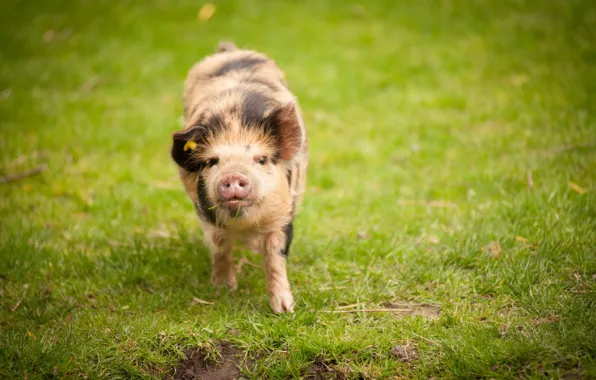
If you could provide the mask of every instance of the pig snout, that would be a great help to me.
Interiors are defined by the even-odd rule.
[[[225,200],[239,199],[240,200],[245,199],[251,192],[253,190],[247,177],[239,173],[232,173],[226,175],[219,181],[218,188],[218,192],[220,197]]]

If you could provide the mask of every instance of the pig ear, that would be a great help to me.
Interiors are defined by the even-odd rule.
[[[278,141],[279,157],[284,160],[291,160],[300,149],[302,144],[302,130],[298,116],[298,112],[294,103],[295,102],[290,102],[282,107],[273,111],[268,118],[270,123],[275,129],[275,134]]]
[[[199,148],[198,142],[205,136],[205,128],[202,126],[194,126],[185,130],[177,132],[173,134],[173,143],[171,151],[171,156],[178,165],[186,170],[191,172],[198,171],[201,163],[193,159],[192,153]]]

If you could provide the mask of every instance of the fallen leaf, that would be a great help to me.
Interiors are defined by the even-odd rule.
[[[44,42],[48,43],[52,41],[54,39],[55,35],[55,31],[53,30],[48,30],[43,34],[43,38]]]
[[[118,241],[113,239],[109,239],[108,241],[108,245],[113,246],[111,247],[116,247],[123,246],[123,244],[122,243]]]
[[[148,236],[150,237],[169,238],[172,236],[170,231],[169,231],[164,227],[162,225],[162,227],[155,229],[149,232]]]
[[[569,181],[568,184],[569,187],[573,190],[580,194],[583,194],[587,191],[581,187],[573,182]]]
[[[528,239],[524,238],[520,236],[515,236],[515,240],[519,242],[526,243],[528,243]]]
[[[356,16],[366,16],[368,13],[366,9],[363,5],[359,4],[356,4],[350,8],[351,13]]]
[[[434,244],[439,244],[440,242],[440,238],[436,235],[428,235],[426,240],[431,243]]]
[[[527,75],[523,74],[518,74],[511,76],[509,79],[511,84],[515,85],[516,86],[520,86],[528,82],[529,78]]]
[[[490,243],[486,246],[483,249],[489,254],[495,258],[498,258],[501,251],[501,246],[498,240]]]
[[[206,4],[199,10],[198,17],[199,21],[205,22],[212,18],[216,10],[215,5],[208,3],[210,4]]]
[[[418,245],[423,242],[427,242],[433,244],[439,244],[440,242],[440,238],[436,235],[432,234],[428,235],[426,233],[422,233],[422,235],[415,240],[415,245]]]
[[[91,77],[81,86],[81,90],[87,92],[93,89],[100,83],[100,79],[97,77]]]

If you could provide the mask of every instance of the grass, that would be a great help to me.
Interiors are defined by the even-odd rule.
[[[217,341],[229,340],[255,358],[255,367],[243,369],[249,378],[285,378],[305,376],[316,360],[352,378],[475,378],[596,378],[596,8],[590,0],[423,1],[381,2],[324,1],[217,1],[214,17],[205,23],[196,19],[201,4],[193,1],[7,1],[0,2],[0,175],[10,175],[47,162],[48,171],[0,186],[0,378],[141,378],[162,377],[181,362],[183,349],[200,346],[212,351]],[[190,65],[213,50],[221,39],[268,53],[279,62],[302,106],[309,130],[311,153],[309,188],[298,222],[288,271],[297,302],[295,314],[275,316],[270,312],[261,271],[245,264],[237,293],[215,291],[209,284],[209,259],[193,209],[176,178],[176,169],[169,156],[170,134],[180,128],[182,82]],[[387,303],[422,303],[440,306],[439,318],[378,313],[325,313],[358,302],[361,308],[385,307]],[[406,364],[390,355],[393,345],[409,345],[418,351],[418,358]],[[194,297],[215,303],[210,305],[192,303]]]

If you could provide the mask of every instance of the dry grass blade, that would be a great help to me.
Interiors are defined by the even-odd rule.
[[[3,167],[5,169],[16,167],[24,164],[31,160],[38,159],[42,159],[47,158],[48,154],[44,151],[33,151],[29,153],[21,155],[11,161],[4,164]]]
[[[243,256],[239,261],[236,267],[236,269],[237,273],[241,273],[243,265],[245,264],[258,269],[261,269],[261,266],[255,264],[248,260],[246,256]]]
[[[586,191],[586,190],[575,183],[570,181],[568,183],[569,188],[570,188],[578,193],[583,195]]]
[[[192,304],[199,304],[208,305],[212,305],[215,303],[213,302],[207,301],[200,299],[196,297],[193,297]]]
[[[528,188],[533,189],[534,187],[534,183],[533,179],[532,170],[528,170],[526,174],[527,180]]]
[[[347,305],[337,307],[337,310],[341,310],[354,308],[357,307],[366,305],[366,302],[362,303],[358,303]]]
[[[13,182],[32,176],[40,173],[48,169],[47,164],[43,164],[27,170],[20,173],[17,173],[0,177],[0,184],[5,184]]]
[[[18,308],[21,305],[22,301],[20,298],[15,305],[11,308],[11,312],[15,312]]]
[[[410,205],[419,205],[431,207],[444,208],[457,208],[456,204],[451,202],[438,200],[427,201],[413,200],[400,200],[399,199],[398,204],[403,206]]]
[[[179,190],[180,188],[179,184],[177,183],[170,182],[164,181],[149,181],[148,184],[151,185],[156,188],[167,190]]]
[[[409,308],[405,309],[379,308],[377,309],[363,309],[345,310],[341,310],[323,311],[321,312],[328,313],[361,313],[359,312],[366,313],[384,313],[382,312],[389,313],[410,313],[414,311],[413,309]]]
[[[538,151],[538,154],[542,156],[551,156],[570,151],[579,150],[588,150],[592,149],[596,147],[596,143],[585,143],[583,144],[569,144],[542,150]]]
[[[319,290],[332,290],[345,289],[350,288],[347,286],[327,286],[319,288]]]

